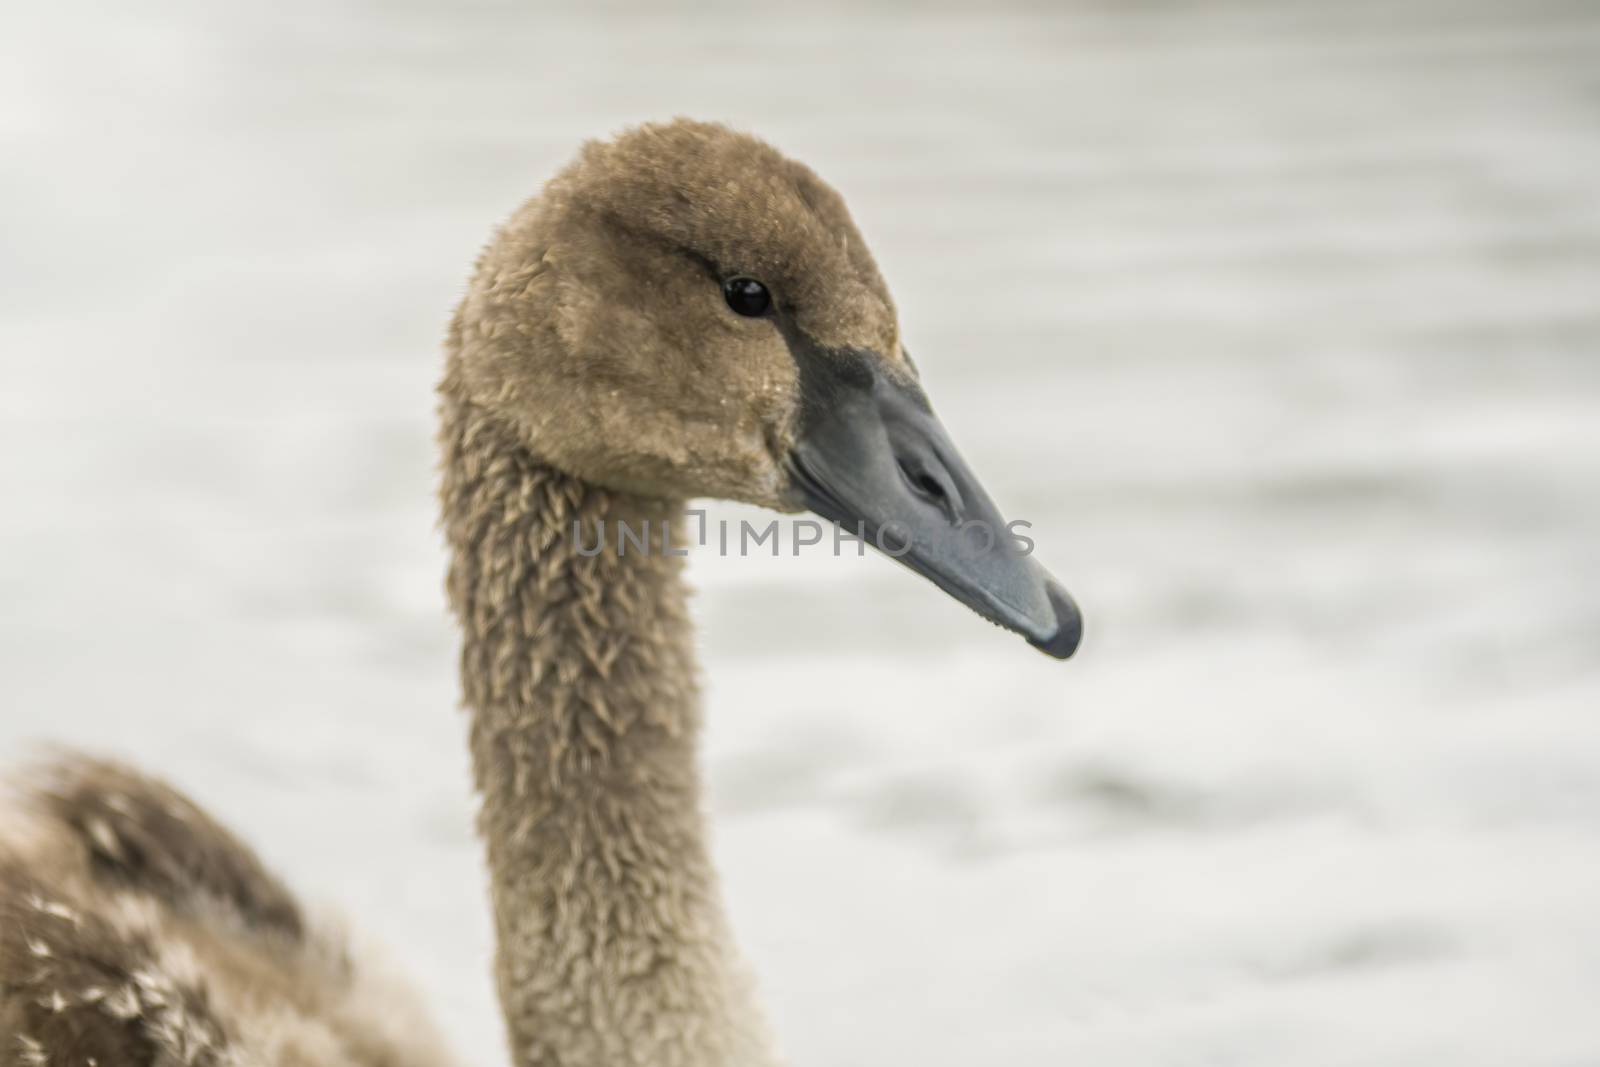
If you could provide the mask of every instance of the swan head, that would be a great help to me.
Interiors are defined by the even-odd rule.
[[[755,138],[719,125],[682,120],[636,127],[609,141],[591,143],[503,226],[483,254],[451,327],[452,378],[476,406],[495,413],[543,460],[582,479],[617,491],[661,498],[715,497],[790,511],[811,510],[878,545],[986,617],[1061,659],[1077,648],[1082,622],[1070,597],[1019,544],[937,420],[904,347],[893,299],[841,196],[808,169]]]

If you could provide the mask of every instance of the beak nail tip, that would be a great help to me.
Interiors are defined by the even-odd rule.
[[[1057,621],[1056,632],[1047,639],[1033,643],[1040,650],[1055,658],[1065,660],[1073,655],[1081,642],[1083,627],[1081,612],[1069,594],[1052,580],[1047,587],[1048,597]]]

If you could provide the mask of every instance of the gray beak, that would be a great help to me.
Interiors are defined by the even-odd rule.
[[[1060,660],[1071,656],[1080,642],[1083,621],[1074,600],[1038,562],[1022,551],[1010,527],[956,449],[916,382],[887,375],[883,361],[867,354],[824,350],[791,335],[788,340],[801,371],[802,410],[800,436],[788,459],[792,488],[811,510],[886,552],[989,620],[1024,637],[1031,645]]]

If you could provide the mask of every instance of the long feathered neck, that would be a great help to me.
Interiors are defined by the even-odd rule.
[[[500,422],[463,399],[448,376],[442,390],[443,517],[451,554],[448,594],[464,632],[461,671],[496,923],[499,992],[517,1067],[745,1067],[774,1063],[745,976],[731,948],[705,838],[696,750],[699,721],[695,665],[679,557],[663,552],[665,531],[681,546],[682,504],[608,492],[543,465]],[[617,535],[619,523],[650,532],[650,552]]]

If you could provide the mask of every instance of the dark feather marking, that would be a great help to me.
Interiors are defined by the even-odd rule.
[[[83,1067],[140,1067],[177,1062],[193,1067],[212,1067],[228,1044],[227,1031],[211,1013],[203,990],[184,987],[160,975],[153,948],[144,938],[120,932],[101,918],[51,893],[51,889],[14,866],[0,866],[0,1067]]]
[[[219,902],[234,910],[248,928],[301,940],[306,928],[297,902],[245,844],[172,787],[117,764],[74,757],[50,768],[36,794],[45,812],[67,825],[84,844],[95,875],[119,886],[144,892],[180,911],[199,903]]]

